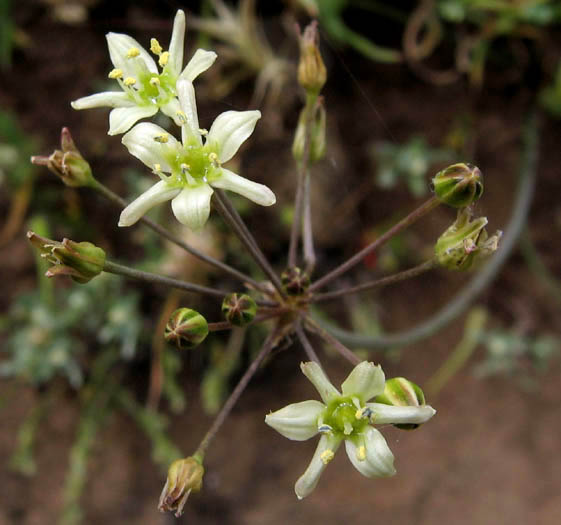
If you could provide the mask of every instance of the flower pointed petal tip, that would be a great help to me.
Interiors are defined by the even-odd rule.
[[[394,456],[387,444],[385,439],[379,431],[372,427],[368,426],[362,435],[353,440],[349,439],[345,440],[345,448],[350,461],[357,470],[366,477],[370,478],[377,477],[390,477],[395,475],[396,471],[394,467]]]
[[[329,402],[334,396],[340,396],[339,392],[330,381],[320,366],[315,362],[301,363],[300,367],[303,373],[310,381],[316,389],[325,403]]]
[[[175,15],[171,39],[170,42],[169,51],[171,59],[170,63],[173,68],[173,74],[178,75],[181,70],[183,59],[184,46],[185,28],[185,14],[183,10],[179,9]]]
[[[142,194],[125,208],[121,213],[118,225],[120,227],[127,227],[134,224],[153,207],[159,204],[172,199],[177,196],[180,190],[176,188],[169,188],[166,182],[160,181],[154,185],[148,190]]]
[[[411,406],[395,406],[379,403],[368,403],[366,406],[372,410],[375,415],[373,423],[377,425],[380,424],[420,424],[424,423],[430,419],[436,414],[436,410],[431,405]]]
[[[380,365],[375,365],[371,362],[364,361],[356,365],[342,385],[342,391],[344,395],[357,395],[365,402],[384,392],[385,376]]]
[[[265,418],[266,423],[282,435],[292,440],[301,441],[307,440],[317,434],[318,430],[317,420],[321,412],[325,409],[325,405],[315,400],[306,401],[292,404],[269,414]]]
[[[250,111],[228,111],[221,114],[216,118],[212,125],[208,135],[208,142],[217,144],[220,162],[225,163],[233,157],[243,143],[253,132],[257,122],[261,116],[260,111],[256,110]]]
[[[237,193],[247,198],[253,202],[262,206],[270,206],[276,204],[276,196],[267,186],[254,182],[242,177],[231,171],[224,168],[221,171],[221,175],[217,180],[210,182],[213,187],[224,189]]]
[[[192,82],[201,74],[206,71],[212,66],[218,56],[215,52],[202,49],[197,49],[197,50],[180,75],[179,80],[184,79]]]
[[[123,92],[113,92],[109,91],[107,92],[103,92],[83,97],[71,102],[71,107],[74,109],[79,110],[103,107],[109,107],[113,108],[122,107],[132,107],[136,105],[133,102],[129,100],[128,95]]]
[[[213,191],[211,187],[207,184],[201,184],[200,186],[194,187],[185,187],[172,201],[172,209],[174,214],[178,221],[195,231],[200,230],[207,222],[210,212],[210,202]]]
[[[311,461],[308,467],[304,473],[297,481],[295,485],[295,492],[299,500],[303,499],[310,494],[316,487],[320,477],[329,462],[323,459],[326,452],[330,452],[328,457],[332,458],[334,454],[337,450],[342,440],[333,436],[323,435],[320,439]]]

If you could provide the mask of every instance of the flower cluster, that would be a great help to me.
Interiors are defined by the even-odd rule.
[[[111,108],[109,135],[125,133],[122,140],[128,151],[149,167],[161,180],[124,209],[119,220],[119,226],[132,226],[153,206],[171,199],[173,213],[179,221],[194,230],[200,229],[208,219],[213,188],[219,188],[236,192],[263,206],[271,206],[276,200],[274,193],[266,186],[250,181],[221,166],[233,157],[241,145],[252,133],[261,115],[259,111],[227,111],[216,118],[209,131],[199,128],[193,81],[215,62],[216,53],[198,49],[186,66],[182,70],[185,27],[185,15],[180,9],[175,18],[169,50],[165,52],[156,38],[151,40],[150,51],[158,57],[158,65],[146,50],[134,39],[128,35],[113,33],[107,35],[109,51],[114,67],[108,77],[118,82],[122,90],[103,92],[78,99],[71,104],[76,110],[107,106]],[[180,142],[164,129],[152,123],[135,124],[141,119],[153,116],[160,110],[182,128]]]
[[[383,395],[385,390],[385,376],[380,366],[365,361],[358,364],[341,385],[341,392],[331,383],[319,365],[314,362],[303,363],[300,368],[317,390],[323,402],[312,400],[291,404],[266,416],[265,422],[290,440],[304,441],[320,433],[321,437],[308,468],[295,484],[295,492],[299,499],[306,497],[315,489],[321,475],[343,441],[350,461],[357,470],[366,477],[387,477],[395,474],[394,457],[383,436],[373,425],[378,424],[421,424],[430,419],[436,412],[431,406],[393,406],[385,403],[368,401]]]

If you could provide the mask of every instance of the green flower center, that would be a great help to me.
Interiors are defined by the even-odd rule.
[[[191,186],[200,184],[202,182],[209,183],[220,177],[220,166],[216,149],[218,149],[211,144],[200,145],[197,141],[193,140],[178,148],[171,148],[163,155],[171,168],[172,176],[168,182],[175,185],[182,186],[189,185]]]
[[[161,74],[157,74],[149,72],[144,72],[140,74],[135,85],[136,91],[136,95],[146,104],[156,104],[160,106],[167,104],[176,94],[175,85],[177,78],[171,74],[168,68],[164,68]]]
[[[368,417],[365,417],[361,412],[362,405],[357,397],[345,396],[334,398],[328,405],[323,414],[323,425],[328,425],[333,433],[344,438],[361,433],[369,423]]]

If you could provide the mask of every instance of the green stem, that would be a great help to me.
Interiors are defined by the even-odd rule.
[[[183,241],[168,230],[146,217],[142,217],[139,221],[150,228],[164,238],[177,245],[190,254],[202,261],[231,275],[244,283],[251,284],[255,289],[262,290],[262,285],[251,277],[246,275],[232,267],[218,260],[199,251]],[[123,199],[97,180],[91,187],[119,207],[124,208],[129,204]]]
[[[222,298],[230,292],[215,289],[187,282],[131,268],[106,260],[103,269],[106,272],[115,274],[154,284],[158,284],[190,292]]]
[[[248,368],[232,392],[213,422],[210,428],[205,435],[193,456],[198,457],[202,461],[207,450],[211,442],[237,402],[253,376],[263,361],[275,346],[278,333],[276,328],[269,335],[263,344],[259,353],[255,359]]]
[[[523,132],[523,151],[520,167],[519,183],[511,217],[505,229],[499,250],[487,264],[454,298],[432,317],[407,331],[393,334],[382,334],[374,337],[354,333],[323,323],[331,333],[349,346],[370,349],[383,348],[408,345],[431,336],[457,317],[489,286],[513,251],[527,218],[534,191],[538,161],[539,139],[538,119],[536,111],[532,111],[527,120]]]
[[[436,208],[440,203],[439,199],[435,195],[388,230],[374,241],[339,266],[311,285],[310,292],[317,290],[324,286],[342,274],[348,271],[363,260],[366,256],[378,249],[393,237],[405,229],[410,226],[429,212]]]
[[[377,280],[371,281],[352,287],[325,293],[313,295],[309,302],[316,303],[334,299],[343,296],[365,291],[373,290],[415,277],[424,273],[438,266],[435,260],[431,259],[417,266],[401,272]]]

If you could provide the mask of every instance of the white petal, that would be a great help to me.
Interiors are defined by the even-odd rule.
[[[133,101],[131,101],[126,93],[122,91],[117,92],[103,92],[80,98],[70,103],[73,109],[79,110],[102,107],[132,107],[136,105]]]
[[[238,150],[241,145],[252,133],[261,115],[260,111],[256,110],[252,111],[228,111],[221,114],[214,121],[208,134],[207,141],[218,144],[218,154],[220,162],[226,162],[232,158]]]
[[[177,82],[176,88],[181,109],[185,115],[187,121],[186,125],[182,127],[183,133],[187,132],[189,136],[195,138],[200,145],[202,142],[199,130],[199,124],[194,87],[190,81],[186,80],[181,80]],[[183,142],[185,143],[186,139],[184,138]]]
[[[172,119],[173,119],[176,125],[181,126],[181,121],[179,121],[177,113],[181,109],[177,98],[173,97],[165,104],[160,107],[161,111],[166,115]]]
[[[154,124],[145,122],[137,125],[122,137],[122,142],[127,148],[130,153],[141,161],[152,170],[155,164],[160,164],[162,171],[170,173],[171,169],[165,157],[165,153],[171,150],[181,148],[180,144],[174,137],[170,135],[162,128]],[[158,142],[153,138],[162,135],[168,135],[168,142],[164,144]]]
[[[394,457],[387,444],[385,439],[380,432],[372,427],[368,426],[362,435],[355,437],[353,440],[349,439],[345,440],[345,445],[348,457],[352,464],[360,473],[369,478],[376,477],[386,477],[393,476],[396,472],[393,465]]]
[[[302,402],[291,404],[281,409],[271,413],[265,417],[265,422],[282,435],[288,439],[300,441],[306,440],[312,437],[318,433],[318,426],[317,422],[319,414],[327,407],[322,403],[315,400],[311,400]]]
[[[116,108],[111,111],[109,117],[110,127],[108,133],[110,135],[115,135],[127,132],[138,120],[153,116],[158,110],[157,106],[153,105],[148,106],[140,106]]]
[[[202,73],[209,69],[213,64],[217,57],[215,52],[198,49],[185,67],[179,78],[188,80],[192,82]]]
[[[124,76],[133,76],[137,75],[140,68],[145,68],[154,73],[158,74],[158,69],[156,64],[148,52],[133,38],[128,35],[110,32],[106,36],[111,60],[115,68],[123,70]],[[140,55],[136,58],[126,58],[127,52],[132,48],[138,48]]]
[[[374,397],[383,393],[385,385],[385,376],[380,366],[376,366],[371,362],[364,361],[356,365],[342,385],[342,390],[343,394],[348,396],[355,395],[359,397],[363,403]]]
[[[178,221],[195,231],[201,229],[205,224],[208,219],[210,211],[210,202],[213,191],[209,185],[204,183],[196,187],[185,187],[178,196],[172,200],[172,207],[174,214]]]
[[[299,500],[307,496],[313,491],[317,484],[320,476],[325,469],[328,463],[324,462],[321,456],[325,452],[330,450],[334,453],[336,452],[342,440],[333,436],[326,435],[322,435],[312,459],[308,467],[302,476],[297,481],[295,485],[295,492]]]
[[[337,389],[332,384],[319,365],[315,362],[308,362],[304,363],[301,363],[300,367],[305,376],[310,380],[320,395],[324,403],[328,403],[333,397],[341,395]]]
[[[262,206],[270,206],[276,203],[276,199],[275,194],[266,186],[249,180],[236,174],[229,170],[222,168],[221,175],[215,180],[209,181],[213,187],[224,189],[237,193]]]
[[[420,424],[426,422],[436,413],[435,409],[428,405],[414,406],[395,406],[379,403],[367,403],[366,406],[374,412],[372,424]]]
[[[123,227],[130,226],[134,224],[153,207],[159,204],[174,198],[181,190],[177,188],[170,188],[165,181],[160,181],[154,185],[148,190],[142,194],[124,209],[121,213],[118,226]]]
[[[174,75],[179,75],[183,64],[184,41],[185,33],[185,15],[183,10],[178,10],[175,17],[173,27],[171,39],[169,47],[170,58],[169,65],[173,68],[172,70]]]

